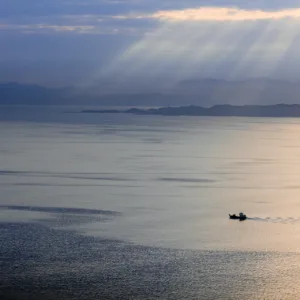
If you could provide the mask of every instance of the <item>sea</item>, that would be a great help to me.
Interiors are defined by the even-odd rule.
[[[0,299],[197,299],[300,299],[300,119],[288,118],[189,117],[141,116],[126,114],[97,114],[81,113],[82,107],[16,107],[2,106],[0,113]],[[248,216],[246,221],[230,220],[228,215],[242,212]]]

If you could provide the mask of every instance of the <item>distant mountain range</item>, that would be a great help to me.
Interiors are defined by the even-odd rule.
[[[174,116],[225,116],[248,117],[300,117],[300,105],[276,104],[278,105],[247,105],[243,106],[223,105],[217,105],[207,108],[199,106],[166,107],[159,108],[155,109],[141,109],[133,108],[126,110],[84,110],[80,113],[123,113],[141,115],[151,115]]]
[[[287,81],[277,80],[273,80],[261,78],[241,81],[230,81],[213,79],[189,80],[182,81],[172,86],[165,88],[149,87],[146,89],[138,86],[123,90],[117,85],[110,83],[107,88],[103,83],[88,88],[82,89],[72,87],[58,88],[49,88],[36,85],[25,85],[14,83],[6,83],[0,84],[0,105],[69,105],[136,106],[178,106],[187,104],[205,106],[211,106],[219,104],[246,105],[244,104],[264,104],[268,105],[277,103],[300,104],[300,84]]]
[[[16,83],[7,83],[3,84],[0,84],[0,105],[58,105],[62,104],[66,102],[67,89],[65,88],[56,89],[52,88],[48,88],[36,85],[23,85]]]

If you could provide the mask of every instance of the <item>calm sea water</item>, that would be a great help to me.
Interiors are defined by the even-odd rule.
[[[0,206],[0,231],[1,243],[0,250],[2,283],[0,289],[4,296],[24,298],[43,295],[47,299],[150,299],[154,298],[185,299],[297,299],[300,294],[300,139],[300,119],[173,117],[65,113],[69,108],[5,108],[0,110]],[[244,222],[228,220],[228,213],[239,213],[241,210],[251,218]]]

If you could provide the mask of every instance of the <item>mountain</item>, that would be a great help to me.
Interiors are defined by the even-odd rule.
[[[200,98],[207,99],[210,105],[223,104],[245,105],[248,104],[263,104],[290,103],[300,103],[300,86],[298,82],[292,82],[281,80],[274,80],[263,78],[255,78],[257,79],[252,79],[237,81],[215,80],[211,79],[201,80],[188,80],[180,82],[174,88],[173,92],[177,94],[188,95],[192,96],[196,95]],[[201,105],[201,103],[190,103],[192,104]]]
[[[123,89],[116,84],[110,83],[107,88],[104,84],[95,85],[85,89],[73,87],[57,88],[49,88],[36,85],[24,85],[16,83],[8,83],[0,84],[0,105],[69,105],[136,106],[179,106],[188,104],[208,107],[209,106],[221,104],[242,105],[252,104],[252,105],[284,103],[289,104],[300,104],[300,84],[287,81],[260,78],[240,81],[230,81],[214,79],[203,79],[199,80],[195,79],[181,81],[174,85],[161,88],[149,85],[148,87],[137,85],[129,89]]]
[[[300,105],[294,104],[295,105],[280,104],[275,105],[247,105],[243,106],[223,105],[217,105],[207,108],[199,106],[166,107],[159,108],[155,109],[142,109],[132,108],[124,111],[120,110],[84,110],[80,113],[125,113],[141,115],[151,115],[174,116],[225,116],[248,117],[300,117]]]
[[[36,85],[23,85],[16,83],[5,83],[0,85],[0,105],[47,105],[51,104],[56,105],[61,103],[64,101],[66,94],[66,89],[58,89],[48,88]]]
[[[16,83],[5,83],[0,85],[0,105],[43,105],[47,106],[52,105],[78,105],[83,106],[87,105],[98,106],[119,106],[142,105],[151,105],[158,106],[162,104],[170,104],[168,103],[179,104],[182,102],[182,98],[178,96],[168,95],[163,95],[159,93],[122,93],[106,93],[98,90],[96,94],[94,89],[88,90],[83,90],[75,88],[49,88],[36,85],[24,85]]]

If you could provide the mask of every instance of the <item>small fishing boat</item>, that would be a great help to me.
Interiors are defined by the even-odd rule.
[[[243,221],[247,219],[247,216],[243,213],[241,212],[238,216],[234,214],[232,215],[229,214],[229,218],[231,219]]]

